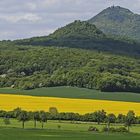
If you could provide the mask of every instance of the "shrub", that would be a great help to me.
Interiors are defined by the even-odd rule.
[[[128,133],[128,129],[127,131],[126,127],[120,127],[116,129],[117,132]]]
[[[109,132],[116,133],[114,132],[123,133],[127,133],[128,131],[125,127],[121,127],[117,128],[112,127],[108,129],[109,128],[105,127],[101,130],[104,132]]]
[[[116,132],[116,129],[113,127],[112,126],[109,130],[109,132],[113,132],[112,133]]]
[[[99,132],[98,128],[91,126],[90,126],[88,130],[89,131],[95,132]]]
[[[103,127],[102,132],[108,132],[109,131],[107,127]]]
[[[5,125],[10,125],[11,123],[9,118],[4,118],[4,120],[3,120]]]
[[[59,128],[57,129],[61,129],[61,125],[56,126]]]

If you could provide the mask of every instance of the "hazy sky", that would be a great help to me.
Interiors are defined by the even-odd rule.
[[[140,14],[140,0],[0,0],[0,40],[6,39],[10,39],[25,38],[36,36],[47,35],[52,32],[59,27],[63,26],[77,19],[84,20],[88,19],[92,17],[104,9],[110,6],[114,5],[118,6],[118,5],[129,9],[134,12]]]

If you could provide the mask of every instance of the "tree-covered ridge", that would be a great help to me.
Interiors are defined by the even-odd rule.
[[[15,44],[22,45],[47,46],[67,47],[72,48],[81,48],[94,50],[106,52],[109,52],[117,54],[123,54],[128,55],[139,56],[140,54],[140,44],[137,43],[131,40],[127,40],[123,38],[113,38],[106,36],[103,32],[96,28],[96,26],[91,24],[87,22],[76,21],[63,27],[57,30],[52,34],[48,36],[40,37],[36,37],[28,39],[14,41]]]
[[[31,89],[40,87],[63,86],[74,86],[87,88],[94,89],[98,89],[102,91],[125,91],[140,92],[140,61],[132,58],[115,55],[93,51],[84,50],[80,49],[75,49],[56,47],[49,47],[43,48],[45,47],[17,46],[13,46],[5,47],[5,50],[2,44],[0,47],[1,51],[0,52],[0,87],[12,87],[26,89]]]
[[[106,34],[112,35],[123,36],[134,39],[139,41],[140,39],[140,15],[136,14],[135,14],[129,10],[118,6],[115,7],[113,6],[104,10],[98,14],[94,17],[89,20],[89,23],[95,24],[96,26]]]
[[[90,39],[94,38],[92,39],[97,38],[105,38],[105,34],[103,32],[96,28],[96,26],[84,21],[85,22],[78,21],[74,21],[74,22],[69,24],[64,27],[61,28],[57,30],[52,34],[48,37],[56,39],[69,38],[73,38],[74,36],[74,39],[78,38],[82,38],[83,37],[84,39],[89,38],[87,39],[92,38]]]

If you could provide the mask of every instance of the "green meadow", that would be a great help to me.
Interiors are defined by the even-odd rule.
[[[47,125],[46,123],[44,129],[41,129],[41,125],[39,122],[36,129],[33,128],[33,122],[27,122],[25,125],[25,129],[22,129],[21,127],[21,123],[20,123],[16,120],[11,120],[11,124],[7,126],[6,127],[1,118],[0,123],[0,139],[3,140],[47,140],[45,139],[52,140],[93,140],[98,140],[102,139],[107,140],[139,140],[140,138],[140,130],[140,126],[133,126],[130,131],[134,133],[124,134],[126,133],[104,133],[100,132],[98,133],[92,132],[88,132],[89,125],[90,126],[94,126],[98,128],[101,132],[101,130],[105,125],[104,124],[100,125],[98,125],[94,123],[83,123],[79,122],[75,123],[63,121],[64,122],[54,121],[48,121]],[[113,127],[119,127],[119,125],[112,124]],[[58,128],[58,126],[61,126],[61,128]]]
[[[120,92],[101,92],[97,90],[88,89],[72,87],[52,87],[50,88],[41,88],[30,90],[23,90],[7,88],[2,88],[0,89],[0,93],[11,94],[25,95],[38,96],[58,97],[65,98],[69,98],[86,99],[108,100],[119,101],[136,102],[140,102],[140,94],[136,93]]]
[[[140,139],[140,135],[135,135],[131,134],[127,135],[123,134],[99,134],[87,133],[81,132],[63,131],[59,131],[53,130],[55,131],[47,130],[26,130],[11,128],[2,128],[4,129],[0,129],[0,139],[3,140],[102,140],[100,139],[107,140],[138,140]]]

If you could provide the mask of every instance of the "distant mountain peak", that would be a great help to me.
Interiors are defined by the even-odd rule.
[[[95,20],[99,18],[99,16],[102,16],[108,18],[108,20],[117,21],[118,22],[122,22],[129,16],[135,14],[128,9],[124,8],[123,8],[119,6],[110,6],[112,7],[108,7],[108,8],[104,10],[96,16],[90,20]]]
[[[134,39],[139,40],[140,40],[140,15],[134,13],[128,9],[118,6],[112,6],[105,9],[94,17],[89,20],[89,23],[95,24],[97,27],[98,28],[106,34],[112,35],[123,36]]]
[[[113,6],[115,5],[112,6],[107,8],[106,10],[110,10],[108,9],[112,10],[123,11],[131,13],[133,13],[133,12],[126,8],[119,6]]]
[[[115,5],[112,6],[107,8],[102,11],[106,11],[108,10],[115,11],[125,11],[123,12],[134,13],[132,11],[126,8],[119,6],[113,6]]]

